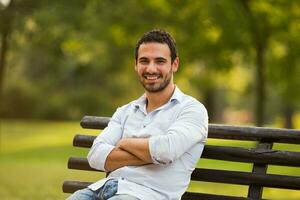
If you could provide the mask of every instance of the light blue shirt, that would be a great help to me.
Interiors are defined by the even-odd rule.
[[[119,180],[119,185],[117,194],[127,194],[132,195],[142,200],[179,200],[186,190],[190,181],[190,177],[202,153],[207,136],[208,128],[208,116],[205,107],[197,100],[183,93],[176,87],[172,96],[168,102],[162,106],[149,113],[146,110],[146,96],[144,95],[132,102],[117,109],[106,128],[102,132],[95,140],[91,149],[88,155],[88,160],[91,167],[104,171],[104,165],[107,157],[121,138],[149,138],[149,150],[154,164],[139,166],[128,166],[120,168],[110,173],[108,178],[100,180],[88,187],[94,190],[98,189],[110,178],[115,178]]]

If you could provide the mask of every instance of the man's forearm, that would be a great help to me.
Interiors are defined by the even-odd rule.
[[[112,150],[108,156],[105,162],[105,170],[109,172],[125,166],[137,166],[149,164],[151,163],[145,161],[130,153],[126,151],[119,148],[116,148]]]
[[[153,163],[150,153],[149,148],[149,139],[147,138],[123,138],[125,139],[121,139],[117,145],[117,147],[126,151],[132,154],[142,160],[148,163]]]

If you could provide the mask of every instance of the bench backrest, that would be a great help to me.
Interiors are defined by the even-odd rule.
[[[291,189],[296,190],[300,190],[300,176],[269,174],[267,172],[268,165],[272,165],[300,167],[300,152],[284,151],[272,149],[274,143],[279,143],[300,144],[300,130],[267,128],[249,127],[221,125],[210,124],[208,137],[217,139],[234,140],[257,141],[257,148],[248,148],[213,145],[206,145],[201,158],[238,162],[253,163],[252,172],[246,172],[225,170],[202,168],[196,168],[192,174],[191,180],[200,181],[231,184],[245,185],[249,186],[247,197],[238,197],[221,195],[190,192],[186,192],[182,198],[183,200],[204,199],[216,199],[220,200],[225,199],[262,199],[263,187]],[[83,128],[94,129],[104,129],[111,118],[105,117],[101,117],[85,116],[80,123]],[[72,169],[97,171],[89,166],[86,158],[71,157],[68,162],[68,168]],[[72,146],[90,148],[96,136],[86,135],[75,135]],[[85,187],[90,184],[89,182],[73,181],[65,181],[63,185],[63,191],[67,193],[71,193],[77,190]]]

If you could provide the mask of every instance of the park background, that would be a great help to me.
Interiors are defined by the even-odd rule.
[[[102,177],[91,173],[67,170],[67,160],[70,155],[85,155],[87,151],[71,147],[72,139],[75,133],[86,133],[97,135],[97,131],[87,131],[80,128],[79,121],[85,115],[110,116],[116,108],[140,96],[143,91],[137,80],[134,70],[134,49],[137,41],[143,33],[154,28],[161,28],[170,32],[176,40],[180,58],[180,68],[175,77],[175,82],[184,92],[197,98],[207,107],[211,123],[221,123],[235,125],[263,126],[300,129],[300,1],[296,0],[162,0],[75,0],[71,1],[63,0],[0,0],[0,113],[1,117],[0,128],[0,199],[16,200],[21,199],[63,199],[69,196],[61,192],[62,181],[66,179],[79,179],[92,181]],[[203,192],[217,192],[225,189],[228,194],[246,195],[247,188],[242,186],[234,187],[217,184],[192,185],[191,190],[199,190]],[[264,193],[265,198],[278,199],[300,199],[300,191],[275,190]],[[235,167],[243,171],[249,171],[252,167],[246,164],[234,165],[228,162],[217,164],[211,161],[204,161],[204,165],[212,167],[224,166],[230,169]],[[270,171],[279,171],[285,174],[300,174],[299,168],[271,167]],[[291,150],[300,151],[299,145],[290,145]],[[242,143],[239,145],[252,147],[254,143]],[[209,142],[216,144],[218,140]]]

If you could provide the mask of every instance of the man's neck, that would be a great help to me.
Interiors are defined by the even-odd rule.
[[[146,90],[147,104],[147,112],[149,113],[159,107],[163,105],[168,102],[173,94],[173,93],[175,89],[175,85],[174,83],[170,83],[164,90],[157,92],[151,93],[153,92],[147,92]]]

